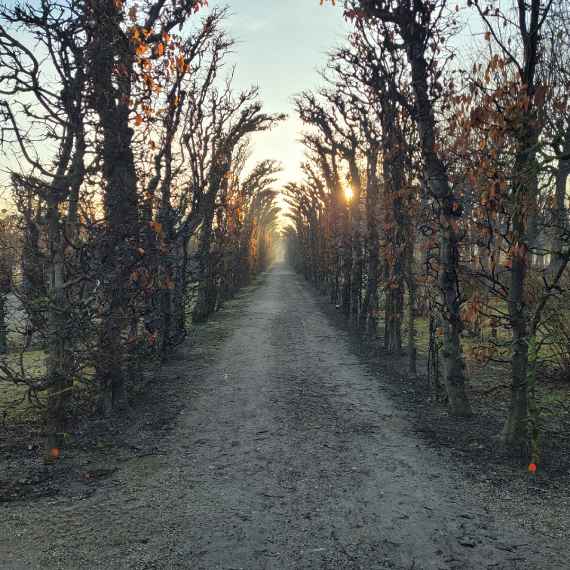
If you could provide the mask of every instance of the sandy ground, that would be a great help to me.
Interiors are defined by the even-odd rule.
[[[503,517],[500,499],[469,482],[451,456],[436,452],[415,435],[410,414],[392,401],[386,386],[350,348],[348,337],[331,323],[310,288],[288,269],[278,266],[265,276],[262,285],[233,302],[203,330],[200,343],[188,343],[181,357],[164,372],[179,379],[154,388],[154,394],[135,426],[115,436],[112,449],[99,448],[97,453],[70,452],[63,463],[73,465],[77,480],[51,496],[6,503],[0,507],[0,568],[14,570],[22,568],[149,569],[187,568],[195,570],[320,569],[442,569],[499,568],[568,569],[570,565],[563,538],[548,540]]]

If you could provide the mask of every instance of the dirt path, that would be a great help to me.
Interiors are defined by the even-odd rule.
[[[136,461],[127,461],[94,493],[83,498],[44,498],[31,503],[13,503],[2,508],[0,524],[0,563],[1,568],[204,569],[368,569],[569,568],[567,557],[516,528],[505,528],[492,513],[497,511],[472,494],[452,464],[446,464],[413,435],[408,417],[391,403],[385,390],[350,350],[345,336],[330,324],[311,292],[296,275],[283,268],[275,268],[251,297],[229,308],[217,326],[229,332],[215,344],[206,347],[199,369],[190,361],[178,363],[188,378],[180,392],[182,409],[172,430],[161,439],[161,455],[138,456]]]

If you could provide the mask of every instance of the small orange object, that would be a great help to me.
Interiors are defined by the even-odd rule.
[[[52,459],[59,459],[60,455],[60,449],[58,448],[52,448],[50,451],[50,455]]]
[[[537,470],[537,465],[534,463],[530,463],[528,467],[528,469],[531,474],[535,474]]]

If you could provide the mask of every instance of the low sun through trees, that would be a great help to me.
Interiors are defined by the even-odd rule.
[[[105,416],[127,409],[133,392],[184,341],[191,326],[204,321],[272,262],[278,241],[285,244],[288,262],[334,304],[360,336],[373,345],[381,337],[386,358],[405,356],[410,379],[424,369],[424,351],[432,394],[457,419],[475,414],[470,388],[473,369],[497,363],[511,390],[500,440],[535,466],[540,462],[541,405],[536,390],[545,371],[566,379],[570,368],[570,329],[564,317],[569,298],[568,178],[570,171],[570,11],[566,0],[448,2],[444,0],[351,0],[332,2],[345,18],[349,36],[330,53],[321,74],[321,87],[298,92],[291,103],[304,128],[300,139],[306,153],[299,178],[278,188],[282,157],[252,160],[255,136],[280,124],[286,116],[264,111],[258,87],[238,90],[229,59],[239,47],[225,30],[230,9],[207,7],[206,1],[46,0],[0,4],[0,148],[3,157],[2,208],[0,215],[0,406],[4,412],[33,405],[45,418],[46,462],[57,459],[76,416],[96,413]]]
[[[406,342],[409,371],[415,375],[418,327],[429,316],[429,366],[439,354],[443,364],[443,388],[435,387],[454,416],[471,416],[466,355],[481,363],[510,362],[511,388],[510,404],[501,438],[510,450],[530,454],[532,466],[539,462],[539,410],[536,399],[537,373],[552,365],[568,375],[564,355],[569,350],[564,326],[553,316],[568,303],[566,264],[569,256],[567,201],[569,165],[569,61],[570,15],[566,1],[539,1],[505,3],[473,1],[461,5],[444,1],[345,1],[345,16],[352,26],[348,43],[330,54],[323,76],[323,89],[298,95],[295,107],[306,128],[303,141],[306,147],[305,182],[291,184],[285,189],[292,222],[287,234],[290,261],[330,298],[354,325],[376,338],[379,316],[383,322],[382,335],[386,352],[399,353]]]
[[[569,569],[570,431],[570,0],[0,0],[0,535],[0,569],[216,569]]]

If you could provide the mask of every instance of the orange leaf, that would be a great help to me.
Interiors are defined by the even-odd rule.
[[[148,50],[148,46],[144,43],[141,43],[137,46],[136,51],[136,55],[138,55],[140,57],[144,55],[147,51]]]
[[[177,59],[177,65],[179,72],[183,73],[185,72],[187,68],[187,64],[185,60],[184,56],[180,55]]]
[[[150,226],[155,232],[156,233],[160,235],[162,231],[162,224],[158,222],[152,222],[151,221]]]

